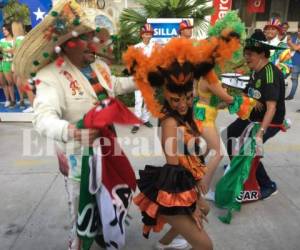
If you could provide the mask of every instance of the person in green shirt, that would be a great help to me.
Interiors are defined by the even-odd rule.
[[[18,91],[19,93],[20,99],[19,104],[18,102],[20,108],[24,108],[25,106],[24,98],[25,92],[30,104],[30,106],[22,111],[24,113],[29,113],[33,112],[33,108],[32,107],[35,96],[33,92],[29,86],[31,85],[28,82],[25,78],[18,75],[16,73],[14,69],[18,65],[18,61],[13,61],[12,68],[13,73],[14,71],[14,80],[17,86]],[[25,26],[24,28],[23,24],[16,23],[12,23],[12,31],[14,38],[15,43],[14,44],[14,55],[18,49],[21,45],[25,37],[26,33],[30,31],[31,26]]]
[[[20,108],[25,108],[24,97],[24,90],[23,92],[24,83],[23,85],[24,80],[20,77],[17,74],[13,73],[14,81],[16,83],[20,99],[19,104]],[[24,36],[18,36],[15,38],[14,51],[18,48],[19,48],[24,38]],[[13,64],[12,66],[14,66]]]
[[[15,100],[14,89],[14,84],[11,66],[12,66],[13,54],[13,50],[14,42],[12,33],[11,26],[10,24],[4,24],[2,29],[4,37],[0,41],[0,47],[3,55],[2,66],[2,70],[7,86],[7,94],[6,99],[9,103],[9,107],[13,108],[16,104]],[[5,89],[5,84],[4,87]]]

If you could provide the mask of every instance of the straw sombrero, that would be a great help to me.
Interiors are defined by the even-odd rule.
[[[88,9],[83,8],[74,0],[59,0],[50,11],[43,21],[27,34],[20,47],[16,52],[14,58],[15,72],[16,74],[25,78],[34,78],[37,71],[56,59],[61,50],[59,46],[71,38],[81,36],[85,33],[96,30],[97,32],[101,32],[101,27],[96,27],[95,16],[87,12]]]

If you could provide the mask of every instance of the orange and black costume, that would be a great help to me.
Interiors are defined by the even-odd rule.
[[[183,135],[182,140],[178,142],[183,146],[182,151],[178,153],[179,165],[174,165],[166,164],[162,167],[157,167],[149,165],[146,165],[145,169],[139,171],[140,179],[138,182],[138,186],[141,192],[134,198],[134,202],[140,209],[142,213],[144,226],[143,233],[145,237],[147,237],[151,229],[155,232],[159,232],[162,228],[164,224],[164,220],[160,215],[192,214],[195,209],[198,196],[196,188],[196,182],[201,179],[205,173],[206,167],[202,162],[199,156],[200,150],[198,141],[199,137],[196,126],[193,122],[193,120],[186,117],[181,117],[174,112],[171,112],[161,119],[166,119],[171,116],[171,117],[176,119],[179,129],[181,129]],[[195,147],[191,149],[186,145],[190,145],[191,140],[195,141]],[[192,117],[189,113],[187,116]],[[191,121],[191,126],[189,125]]]
[[[150,57],[145,57],[140,49],[130,47],[123,58],[128,70],[133,74],[138,87],[141,91],[147,106],[152,115],[159,118],[161,121],[170,117],[176,120],[178,128],[182,133],[182,139],[178,141],[184,146],[182,152],[178,152],[179,165],[172,165],[166,164],[161,167],[146,165],[145,169],[140,171],[140,179],[138,182],[138,186],[141,192],[134,199],[135,204],[139,206],[143,216],[144,230],[143,229],[144,236],[148,237],[150,231],[159,232],[165,223],[161,215],[192,214],[195,209],[198,196],[196,182],[202,178],[206,171],[206,167],[199,156],[199,151],[197,139],[199,132],[193,118],[193,110],[192,104],[186,115],[182,116],[176,111],[171,109],[166,100],[173,94],[186,94],[192,92],[194,80],[204,77],[212,84],[218,83],[218,79],[213,70],[216,63],[220,64],[231,57],[232,53],[239,47],[239,38],[236,34],[227,30],[223,32],[221,38],[213,37],[209,39],[200,41],[190,40],[183,38],[173,38],[169,43],[162,47],[155,47]],[[187,145],[191,145],[190,140],[194,140],[193,145],[197,145],[193,149],[189,149]],[[159,96],[162,92],[164,94],[161,102]]]

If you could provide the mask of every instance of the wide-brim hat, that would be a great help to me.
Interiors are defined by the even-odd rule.
[[[287,47],[274,46],[269,44],[265,41],[261,41],[253,38],[247,38],[245,42],[245,49],[250,48],[262,48],[266,50],[285,50],[286,48]]]
[[[21,45],[17,50],[14,57],[15,73],[20,76],[26,78],[33,78],[37,71],[45,66],[55,59],[60,51],[60,45],[72,38],[76,37],[95,30],[100,31],[102,27],[97,27],[95,20],[96,15],[87,12],[87,9],[83,8],[74,0],[59,0],[53,7],[41,23],[40,23],[26,35]]]

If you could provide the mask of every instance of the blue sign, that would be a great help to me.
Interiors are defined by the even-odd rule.
[[[156,38],[170,38],[178,36],[179,23],[152,23],[151,25],[154,30],[154,34],[153,37]]]
[[[170,39],[179,35],[179,25],[183,18],[151,18],[147,18],[147,23],[151,24],[151,25],[154,30],[154,32],[152,40],[156,42],[164,44],[165,43]],[[193,19],[192,18],[188,18],[190,20],[192,24],[193,23]],[[184,19],[188,19],[186,18],[184,18]]]
[[[50,10],[52,7],[52,1],[50,0],[19,0],[20,3],[28,6],[30,13],[31,21],[31,25],[32,27],[36,26],[39,22],[43,20],[45,16]]]

